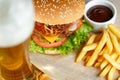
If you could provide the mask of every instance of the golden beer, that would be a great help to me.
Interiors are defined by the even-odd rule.
[[[28,56],[29,56],[28,53],[27,46],[23,43],[21,44],[13,47],[7,48],[0,48],[0,61],[1,75],[3,79],[4,80],[4,79],[7,80],[21,80],[29,78],[32,79],[33,75],[32,76],[33,72],[31,68],[31,64],[30,64]]]
[[[0,80],[33,80],[33,74],[32,67],[29,60],[29,53],[27,49],[28,41],[27,41],[31,34],[32,34],[34,26],[34,22],[33,17],[34,19],[34,14],[32,0],[1,0],[0,3],[0,11],[1,9],[0,16]]]

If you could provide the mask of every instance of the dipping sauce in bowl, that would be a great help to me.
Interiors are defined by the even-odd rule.
[[[92,20],[96,22],[105,22],[109,20],[113,17],[113,13],[111,9],[103,5],[98,5],[91,7],[87,12],[87,16]]]
[[[89,24],[93,26],[94,30],[93,31],[95,32],[100,31],[104,28],[107,28],[108,24],[114,24],[116,19],[117,13],[117,12],[116,8],[114,4],[108,0],[93,0],[89,1],[86,5],[85,9],[84,14],[85,21]]]

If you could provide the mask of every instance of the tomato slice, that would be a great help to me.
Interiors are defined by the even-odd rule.
[[[67,39],[68,38],[64,38],[60,41],[52,43],[46,42],[42,42],[40,41],[38,36],[34,34],[33,33],[32,38],[36,43],[38,45],[44,48],[51,48],[59,46],[65,43]]]

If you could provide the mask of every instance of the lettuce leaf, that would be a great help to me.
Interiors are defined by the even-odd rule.
[[[67,55],[72,52],[79,49],[81,47],[81,43],[85,42],[87,40],[88,36],[88,35],[93,29],[93,27],[89,25],[84,21],[80,29],[76,31],[76,32],[69,36],[67,41],[62,45],[58,47],[52,48],[44,48],[39,46],[32,40],[30,41],[29,48],[30,51],[35,53],[38,52],[44,53],[46,49],[47,50],[56,50],[60,52],[60,54],[65,55]]]

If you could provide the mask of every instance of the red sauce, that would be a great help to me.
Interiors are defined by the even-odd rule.
[[[113,13],[112,10],[107,7],[103,5],[97,5],[92,7],[88,10],[87,15],[91,20],[92,20],[96,22],[105,22],[109,20],[113,17]]]

